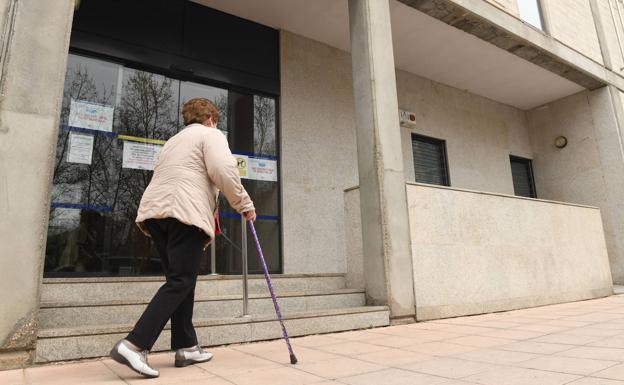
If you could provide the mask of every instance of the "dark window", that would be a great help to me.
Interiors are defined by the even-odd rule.
[[[450,185],[448,170],[448,164],[446,154],[446,146],[445,141],[414,134],[412,134],[412,146],[415,176],[415,181],[421,183],[433,184],[446,186]]]
[[[510,156],[512,175],[515,195],[532,198],[536,198],[536,193],[533,175],[532,163],[530,159],[520,158],[521,157]]]

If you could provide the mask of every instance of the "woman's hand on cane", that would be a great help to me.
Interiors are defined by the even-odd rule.
[[[253,210],[249,210],[251,211],[244,212],[244,217],[245,215],[246,220],[253,222],[255,222],[256,218],[256,214],[255,209]]]

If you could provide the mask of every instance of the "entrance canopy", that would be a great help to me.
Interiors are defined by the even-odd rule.
[[[395,62],[397,68],[423,77],[522,109],[530,109],[581,91],[583,87],[552,72],[404,4],[394,0],[390,1]],[[348,0],[265,0],[261,2],[250,0],[197,0],[195,2],[275,28],[289,31],[346,51],[350,50],[349,37]]]

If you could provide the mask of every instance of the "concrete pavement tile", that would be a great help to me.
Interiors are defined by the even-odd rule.
[[[542,332],[530,331],[514,329],[502,329],[494,332],[482,334],[482,336],[510,339],[513,340],[523,340],[540,337],[546,335],[546,332]]]
[[[602,347],[617,348],[624,348],[624,336],[620,335],[616,336],[602,339],[588,344],[586,346]]]
[[[230,345],[228,348],[247,353],[256,354],[270,351],[274,351],[280,349],[286,349],[286,343],[282,340],[277,340],[273,341],[257,343],[250,343]]]
[[[388,349],[381,351],[368,353],[356,356],[353,358],[386,366],[397,366],[410,363],[432,359],[432,356],[426,354],[404,350],[398,349]]]
[[[350,356],[388,349],[387,347],[376,345],[369,344],[361,342],[349,342],[341,341],[341,343],[330,345],[325,345],[316,347],[316,349],[332,353]]]
[[[593,324],[590,322],[573,321],[567,320],[552,320],[547,322],[543,322],[541,323],[545,325],[556,326],[573,328],[587,326]]]
[[[497,346],[496,349],[512,351],[531,353],[540,354],[551,354],[575,348],[571,345],[556,344],[535,342],[531,341],[519,341],[506,345]]]
[[[446,356],[461,353],[477,350],[477,348],[475,347],[444,342],[427,342],[402,348],[403,350],[407,350],[435,356]]]
[[[116,374],[100,361],[78,362],[77,363],[48,365],[36,367],[32,367],[25,369],[26,384],[60,384],[65,385],[90,383],[105,384],[122,384],[123,382]]]
[[[330,380],[325,381],[311,384],[309,385],[344,385],[344,383],[334,381]],[[212,385],[211,383],[210,385]]]
[[[568,350],[557,353],[557,355],[571,357],[594,359],[600,360],[604,360],[617,361],[624,362],[624,349],[611,348],[593,347],[583,346],[585,347],[578,347]]]
[[[481,335],[487,333],[494,332],[500,329],[474,326],[457,325],[444,330],[447,332],[468,335]]]
[[[566,384],[581,377],[574,375],[549,372],[531,369],[509,367],[505,367],[497,370],[481,373],[467,377],[463,380],[484,385],[559,385]]]
[[[467,336],[451,339],[444,342],[477,347],[489,347],[508,344],[514,341],[509,339],[489,337],[477,335],[473,336]]]
[[[543,323],[537,323],[533,324],[527,324],[519,326],[514,329],[520,330],[540,332],[553,333],[560,332],[568,329],[568,327],[548,325]]]
[[[305,362],[297,364],[296,368],[305,372],[309,373],[328,379],[336,379],[344,377],[348,377],[364,373],[382,370],[386,368],[385,366],[350,358],[342,357],[337,359],[327,360],[314,363],[309,363]]]
[[[178,380],[172,377],[169,382],[160,383],[160,385],[233,385],[233,383],[224,379],[218,377],[214,377],[186,380]],[[143,385],[150,384],[150,385],[153,383],[149,380],[145,381],[144,379],[142,383]],[[139,384],[138,380],[135,384]]]
[[[293,350],[299,362],[304,362],[308,363],[341,358],[342,356],[326,352],[311,348],[301,347],[294,347]],[[290,364],[289,357],[289,353],[285,345],[279,349],[262,353],[254,354],[257,357],[264,359],[273,361],[281,364],[288,365]]]
[[[337,333],[332,335],[334,337],[340,339],[348,340],[353,341],[367,341],[373,339],[379,338],[379,334],[371,331],[365,330],[367,331],[354,331]]]
[[[490,364],[445,357],[440,357],[430,360],[399,366],[402,369],[448,378],[459,379],[475,374],[493,370],[500,368],[499,366]]]
[[[504,320],[489,320],[491,321],[486,321],[475,324],[475,326],[480,327],[484,327],[500,329],[507,329],[520,326],[523,324],[519,323],[515,323],[510,321]]]
[[[573,345],[583,345],[600,340],[602,337],[584,335],[574,334],[560,333],[556,333],[532,339],[531,341],[537,342],[550,343],[562,344]]]
[[[375,372],[340,379],[341,382],[351,385],[427,385],[433,385],[442,384],[449,381],[448,379],[414,372],[395,368],[391,368]]]
[[[617,364],[617,362],[568,357],[556,356],[544,356],[515,364],[516,366],[535,369],[573,374],[586,375],[608,368]]]
[[[610,337],[621,334],[621,331],[612,329],[606,329],[594,328],[590,326],[586,327],[580,327],[572,329],[562,332],[562,334],[570,334],[590,336],[603,337]]]
[[[507,316],[505,319],[506,321],[521,324],[530,324],[543,322],[543,320],[523,316],[514,314],[507,313],[506,312]]]
[[[624,381],[624,364],[620,364],[613,366],[604,370],[592,374],[593,377],[605,378]]]
[[[294,345],[309,347],[314,347],[318,346],[334,344],[339,343],[345,341],[343,340],[332,336],[322,335],[311,335],[313,336],[300,337],[291,339],[291,343]]]
[[[0,371],[0,384],[13,385],[21,385],[25,384],[25,377],[23,369],[16,369],[14,370],[10,370]]]
[[[565,319],[570,321],[593,322],[606,322],[610,321],[624,318],[622,314],[605,313],[597,312],[593,312],[588,314],[569,317]]]
[[[365,341],[370,344],[378,345],[388,347],[398,348],[413,345],[422,342],[422,341],[416,338],[409,337],[395,336],[387,335],[389,336],[383,336]]]
[[[239,352],[232,349],[219,352],[219,354],[215,354],[214,358],[210,362],[194,365],[196,366],[218,376],[225,377],[232,375],[280,367],[280,364],[270,360],[260,358],[253,355]]]
[[[379,329],[378,333],[385,335],[389,335],[412,338],[424,341],[443,340],[462,336],[462,333],[454,333],[450,331],[450,328],[439,330],[431,330],[410,328],[406,325],[388,328]]]
[[[624,381],[611,380],[599,378],[591,377],[587,377],[571,382],[566,385],[624,385]]]
[[[276,368],[256,371],[248,373],[227,376],[227,380],[238,385],[303,385],[321,382],[324,378],[310,374],[300,370],[289,367]]]
[[[540,357],[540,355],[529,353],[488,349],[483,349],[454,355],[453,357],[459,358],[467,360],[476,361],[494,364],[508,365]]]
[[[417,329],[434,330],[440,330],[448,328],[452,326],[452,325],[447,324],[430,322],[426,321],[427,322],[418,322],[406,325],[405,326],[409,328]]]
[[[594,328],[609,329],[619,330],[624,331],[624,323],[616,322],[603,322],[601,323],[596,323],[592,324],[593,329]]]

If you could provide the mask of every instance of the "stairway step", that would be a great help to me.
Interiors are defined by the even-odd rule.
[[[100,277],[78,278],[44,278],[42,288],[42,303],[115,301],[121,298],[131,298],[148,301],[164,282],[164,277],[160,276],[153,277]],[[298,291],[302,292],[341,289],[347,288],[344,274],[277,274],[272,276],[273,286],[278,293]],[[242,276],[220,275],[215,276],[205,275],[198,277],[195,295],[199,297],[207,296],[238,295],[242,293]],[[250,275],[248,281],[249,293],[267,293],[267,286],[263,275]]]
[[[106,356],[115,342],[126,335],[132,328],[132,323],[83,327],[44,329],[39,331],[37,344],[36,359],[37,363]],[[284,312],[284,319],[290,336],[299,336],[369,328],[389,325],[389,312],[386,306],[367,306],[299,312]],[[204,346],[213,346],[236,343],[276,339],[281,337],[281,329],[273,313],[236,318],[231,317],[207,319],[199,319],[194,322],[200,344]],[[169,350],[170,331],[167,325],[154,346],[153,351]]]
[[[42,303],[40,313],[40,324],[42,329],[62,327],[71,327],[83,325],[97,325],[115,323],[131,323],[137,320],[147,305],[147,301],[140,299],[130,300],[46,303]],[[307,311],[365,306],[365,296],[363,290],[349,289],[337,289],[332,291],[294,292],[284,292],[279,295],[279,302],[281,309],[285,312]],[[194,315],[195,319],[234,317],[242,316],[242,295],[230,295],[226,296],[207,296],[195,298]],[[250,314],[272,314],[274,310],[272,301],[269,294],[254,293],[250,295],[248,310]]]

